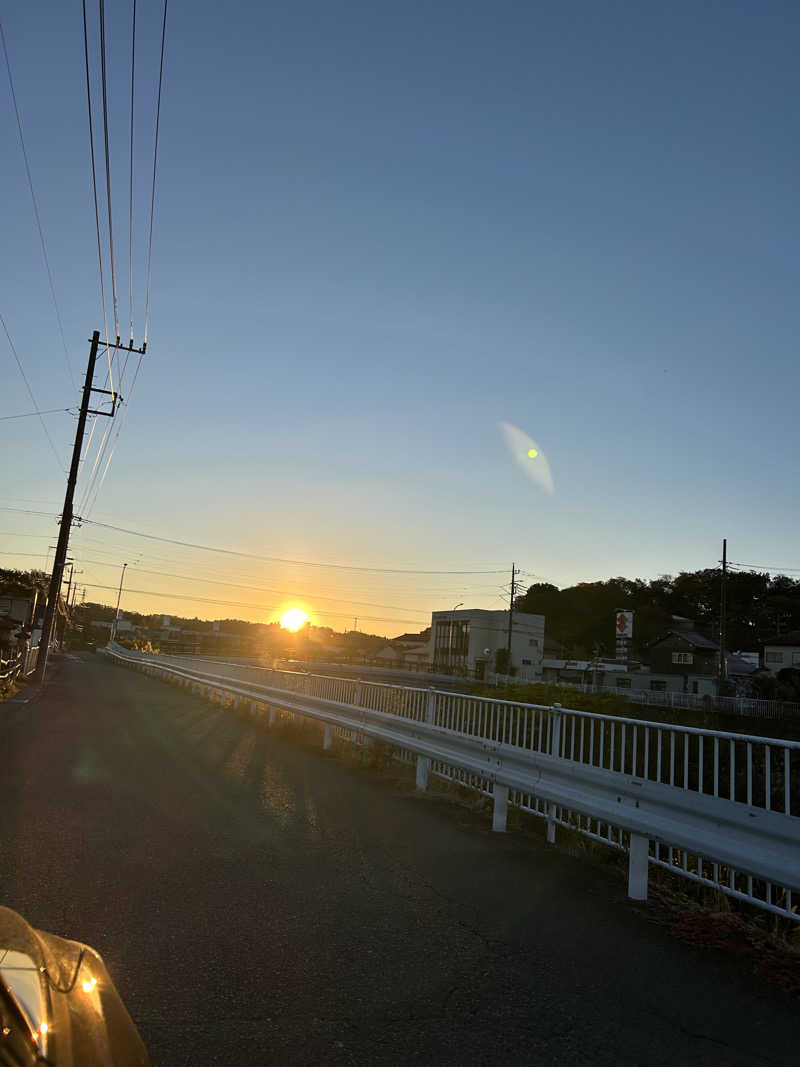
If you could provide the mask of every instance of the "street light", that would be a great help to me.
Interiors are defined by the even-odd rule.
[[[122,569],[115,616],[111,630],[110,640],[109,643],[111,643],[115,640],[118,625],[121,596],[124,578],[125,574],[125,570],[128,564],[126,562],[122,564]]]

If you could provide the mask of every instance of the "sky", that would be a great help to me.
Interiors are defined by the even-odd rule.
[[[798,140],[800,8],[782,2],[632,3],[255,3],[170,0],[160,130],[148,347],[132,394],[133,356],[120,389],[127,401],[110,432],[113,460],[95,495],[106,459],[91,473],[106,421],[101,419],[81,469],[75,511],[100,523],[261,557],[253,559],[192,550],[84,524],[71,541],[89,600],[114,601],[122,561],[129,567],[124,609],[269,621],[297,602],[320,624],[392,635],[423,626],[434,609],[502,606],[514,561],[523,579],[566,585],[620,575],[645,578],[717,565],[724,536],[733,560],[777,569],[800,568],[795,464],[800,438],[797,416]],[[3,26],[73,376],[82,381],[92,330],[104,330],[91,182],[81,8],[77,0],[6,5]],[[40,410],[76,406],[50,294],[7,79],[0,66],[3,315]],[[57,462],[37,418],[4,419],[0,505],[45,514],[0,511],[0,566],[43,566],[55,538],[75,420],[65,412],[43,416],[61,460]],[[106,0],[111,187],[121,333],[128,333],[130,0]],[[133,249],[135,342],[142,340],[161,0],[140,0],[137,7]],[[5,337],[0,332],[0,417],[34,410]],[[535,441],[552,474],[552,495],[511,455],[501,422]],[[97,7],[88,3],[94,116],[101,117]],[[101,218],[106,210],[102,124],[95,122]],[[107,227],[101,220],[108,321],[112,322]],[[273,562],[274,558],[376,569],[361,571]]]

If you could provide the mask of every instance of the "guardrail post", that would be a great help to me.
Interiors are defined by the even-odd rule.
[[[550,754],[559,758],[560,752],[562,717],[562,705],[557,702],[552,705],[551,712],[551,720],[552,720]],[[556,844],[556,823],[554,818],[556,809],[556,805],[551,802],[547,806],[546,833],[546,841],[550,844]]]
[[[276,719],[276,710],[274,706],[269,706],[268,725],[271,727],[275,725]]]
[[[553,703],[551,710],[552,725],[550,754],[556,756],[560,756],[561,725],[562,719],[562,705],[559,703]]]
[[[431,762],[430,758],[418,755],[416,767],[416,788],[421,791],[426,791],[428,786],[430,772]]]
[[[646,901],[648,896],[648,873],[649,839],[641,835],[631,833],[629,845],[629,861],[628,894],[630,899],[642,901]]]
[[[431,766],[431,761],[429,757],[418,755],[416,766],[416,788],[421,791],[426,791],[428,786]],[[427,697],[425,712],[425,722],[429,724],[433,724],[435,716],[435,690],[429,686]]]
[[[495,832],[505,832],[507,827],[508,795],[509,791],[507,786],[495,782],[494,787],[494,801],[492,830]]]
[[[333,726],[329,723],[325,723],[324,727],[323,746],[323,750],[328,750],[332,747],[333,733]]]
[[[362,681],[358,677],[355,689],[354,702],[354,706],[361,706]]]

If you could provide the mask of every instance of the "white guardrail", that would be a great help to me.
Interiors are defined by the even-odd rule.
[[[416,761],[416,787],[425,790],[431,773],[494,797],[493,830],[505,831],[509,803],[546,820],[548,841],[554,842],[558,824],[629,853],[628,891],[631,899],[646,900],[649,865],[660,867],[797,922],[800,885],[800,743],[570,710],[557,705],[539,706],[409,686],[400,686],[355,679],[199,661],[186,657],[149,656],[110,646],[103,651],[112,658],[226,704],[245,705],[272,725],[279,714],[317,719],[324,725],[323,746],[331,747],[334,731],[350,740],[382,741],[396,748],[399,758]]]

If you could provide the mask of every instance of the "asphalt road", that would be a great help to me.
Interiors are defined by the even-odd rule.
[[[420,797],[390,775],[361,767],[345,753],[322,754],[313,731],[292,738],[174,688],[88,655],[61,659],[41,696],[0,706],[0,901],[42,928],[90,943],[102,953],[157,1067],[244,1064],[797,1064],[800,1044],[800,1006],[735,964],[672,939],[626,899],[622,882],[609,868],[550,848],[527,834],[492,835],[486,817],[440,798]]]

